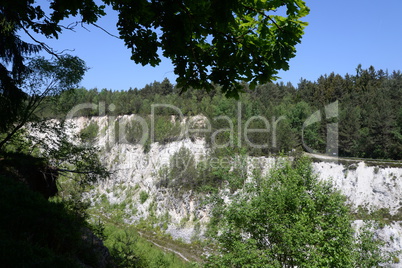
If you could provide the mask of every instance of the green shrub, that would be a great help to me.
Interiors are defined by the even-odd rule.
[[[393,259],[393,263],[400,263],[400,259],[396,256],[394,256]]]
[[[388,257],[381,253],[380,244],[368,227],[361,230],[357,238],[355,237],[349,208],[346,203],[346,197],[336,190],[327,182],[319,181],[312,168],[310,161],[304,157],[291,162],[287,161],[279,161],[267,177],[256,178],[245,187],[248,192],[239,192],[232,196],[232,202],[225,204],[221,201],[219,206],[215,206],[210,224],[213,229],[212,235],[219,243],[217,252],[208,257],[207,267],[378,267],[380,263],[388,262]]]
[[[171,120],[170,116],[157,116],[154,120],[154,127],[153,132],[154,138],[154,142],[159,142],[163,144],[164,144],[177,140],[180,135],[181,131],[181,126],[179,120],[177,120],[173,123]]]
[[[144,202],[148,199],[149,195],[146,191],[141,191],[140,194],[140,202],[141,204],[146,203]]]
[[[146,130],[148,129],[144,129],[140,122],[140,121],[135,120],[135,117],[131,122],[127,123],[125,131],[126,136],[125,137],[128,143],[133,144],[135,144],[142,143],[143,146],[149,138],[149,128],[147,132]]]
[[[144,146],[144,151],[145,153],[149,152],[150,146],[152,141],[157,142],[164,144],[177,140],[180,136],[181,130],[181,126],[179,120],[173,122],[169,116],[156,115],[153,122],[153,130],[152,127],[152,123],[151,118],[146,118],[145,122],[148,128],[149,129],[144,129],[140,121],[134,119],[130,122],[127,123],[124,127],[125,131],[124,135],[126,141],[131,144],[140,144]],[[122,138],[118,136],[120,130],[118,121],[115,121],[115,130],[116,140]]]
[[[157,184],[158,187],[173,188],[176,195],[186,191],[192,190],[196,192],[215,192],[221,187],[223,183],[227,183],[232,192],[242,187],[247,177],[247,163],[246,155],[242,154],[239,156],[230,157],[228,153],[221,155],[212,154],[196,163],[194,155],[189,149],[182,147],[170,157],[170,165],[161,167],[158,173],[159,180]]]
[[[196,184],[197,172],[195,165],[195,160],[193,155],[189,149],[182,147],[179,151],[172,155],[170,159],[170,171],[169,176],[170,180],[169,183],[170,187],[182,187],[185,189],[191,189],[195,188]]]
[[[98,135],[99,129],[99,127],[97,123],[95,122],[91,122],[88,126],[81,130],[79,135],[82,141],[88,143],[93,143]]]

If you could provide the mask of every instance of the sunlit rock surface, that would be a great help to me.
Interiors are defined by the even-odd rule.
[[[179,195],[173,192],[176,189],[168,189],[158,186],[158,172],[164,166],[169,165],[170,157],[182,147],[188,148],[193,154],[196,160],[201,158],[209,152],[205,142],[201,139],[195,140],[185,139],[162,145],[156,142],[150,145],[149,151],[145,153],[143,145],[110,142],[114,132],[110,127],[116,118],[98,117],[91,118],[77,118],[72,120],[76,126],[72,132],[77,132],[92,122],[96,122],[99,127],[99,135],[95,143],[100,149],[100,155],[102,160],[113,173],[111,177],[98,184],[86,197],[94,204],[100,202],[102,198],[106,198],[110,204],[126,204],[120,208],[127,214],[124,219],[127,223],[136,224],[142,219],[156,218],[158,223],[153,226],[159,227],[174,238],[189,242],[195,239],[202,239],[207,224],[209,220],[210,207],[202,203],[199,195],[190,191]],[[402,202],[402,167],[388,167],[384,164],[378,165],[355,161],[352,163],[323,161],[314,162],[313,167],[320,179],[329,181],[347,197],[349,202],[354,209],[360,206],[369,211],[374,211],[380,208],[387,208],[392,215],[402,214],[401,206]],[[387,250],[402,250],[402,230],[400,221],[395,221],[376,231],[376,235],[385,241]],[[248,159],[249,168],[261,167],[264,175],[275,162],[275,158],[258,157]],[[134,114],[117,118],[123,122],[133,119]],[[140,192],[146,192],[149,196],[144,202],[140,202]],[[359,226],[363,223],[356,220],[355,225]]]

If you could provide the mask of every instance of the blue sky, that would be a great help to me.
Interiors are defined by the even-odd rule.
[[[354,74],[358,64],[362,64],[363,68],[367,68],[372,64],[376,69],[401,70],[402,58],[402,0],[386,0],[382,1],[366,0],[342,0],[338,1],[320,0],[306,2],[310,9],[310,13],[305,19],[309,23],[302,41],[297,47],[296,57],[290,60],[290,70],[279,74],[284,82],[289,81],[296,85],[302,77],[309,80],[314,81],[321,75],[333,72],[343,75],[347,73]]]
[[[303,78],[314,81],[321,75],[333,72],[343,75],[347,73],[354,74],[358,64],[362,64],[363,68],[367,68],[372,64],[376,69],[401,70],[402,58],[402,0],[385,0],[381,1],[367,0],[311,0],[306,2],[311,10],[309,15],[304,19],[309,23],[301,43],[297,47],[296,57],[290,60],[290,70],[280,72],[279,76],[283,78],[277,81],[290,82],[295,85]],[[90,31],[80,28],[75,32],[65,31],[58,40],[45,40],[41,39],[57,50],[74,49],[70,54],[78,56],[84,60],[91,69],[86,74],[81,84],[88,89],[96,87],[100,89],[104,88],[118,90],[133,88],[141,88],[154,81],[161,81],[166,77],[175,84],[175,76],[173,72],[173,67],[168,59],[163,59],[161,65],[154,67],[138,65],[130,60],[130,52],[124,45],[123,41],[112,37],[95,27],[87,27]],[[108,15],[101,19],[98,24],[113,34],[117,34],[116,26],[117,16],[111,9],[107,9]]]

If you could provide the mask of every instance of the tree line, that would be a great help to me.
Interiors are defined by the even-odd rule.
[[[364,69],[359,65],[354,75],[348,74],[343,76],[333,73],[321,76],[314,82],[302,78],[296,88],[290,83],[270,83],[258,85],[252,91],[247,83],[243,83],[243,92],[238,99],[227,98],[219,86],[215,84],[212,90],[189,90],[182,92],[181,88],[174,86],[167,78],[161,82],[153,82],[141,89],[117,90],[80,88],[63,92],[59,95],[47,98],[39,115],[46,118],[55,117],[63,118],[75,105],[83,103],[104,103],[107,115],[123,115],[136,114],[146,116],[150,114],[152,104],[169,104],[179,108],[184,117],[202,114],[208,118],[226,116],[235,124],[239,123],[243,126],[253,116],[265,117],[270,124],[270,131],[249,133],[246,138],[253,144],[269,144],[263,148],[257,148],[248,145],[242,136],[242,147],[246,147],[251,155],[264,155],[303,147],[303,143],[317,152],[325,153],[329,123],[338,123],[339,156],[390,159],[402,159],[402,75],[400,71],[389,72],[371,67]],[[340,104],[336,118],[327,119],[324,107],[336,101]],[[230,121],[222,120],[210,120],[212,131],[230,127]],[[178,116],[177,112],[168,108],[155,109],[156,114],[161,117]],[[217,143],[224,144],[229,141],[229,131],[220,131],[214,138]],[[321,112],[321,119],[303,129],[303,123],[317,111]],[[74,114],[78,116],[99,116],[99,110],[83,109]],[[257,119],[249,122],[248,128],[266,129],[266,122]],[[204,134],[205,138],[211,142],[211,135]],[[276,125],[275,133],[273,129],[274,121]]]

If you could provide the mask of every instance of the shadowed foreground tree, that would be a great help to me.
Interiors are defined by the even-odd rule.
[[[14,158],[16,152],[22,159],[24,154],[40,158],[45,167],[53,170],[59,174],[73,174],[83,185],[105,177],[109,174],[99,160],[96,148],[74,143],[72,134],[67,134],[66,129],[71,128],[69,121],[48,120],[37,116],[38,111],[47,107],[46,103],[58,98],[61,94],[78,85],[86,70],[85,63],[77,57],[63,55],[52,61],[47,60],[42,57],[32,58],[27,64],[26,71],[21,74],[20,88],[24,95],[23,101],[18,105],[18,109],[12,115],[12,121],[3,124],[4,130],[0,132],[0,155],[5,158]]]
[[[85,63],[77,57],[66,55],[60,57],[53,61],[48,61],[41,57],[30,60],[26,67],[25,73],[21,73],[21,78],[20,87],[16,88],[22,96],[20,100],[14,99],[0,98],[8,104],[0,108],[2,117],[7,117],[8,119],[0,123],[1,129],[4,134],[0,135],[0,151],[4,149],[4,145],[11,140],[16,133],[29,122],[33,122],[36,118],[35,113],[41,104],[43,109],[43,102],[46,98],[58,96],[63,92],[77,86],[81,80],[86,70]],[[8,105],[15,105],[16,110]],[[13,104],[14,100],[19,102]],[[11,113],[7,112],[10,108]]]

